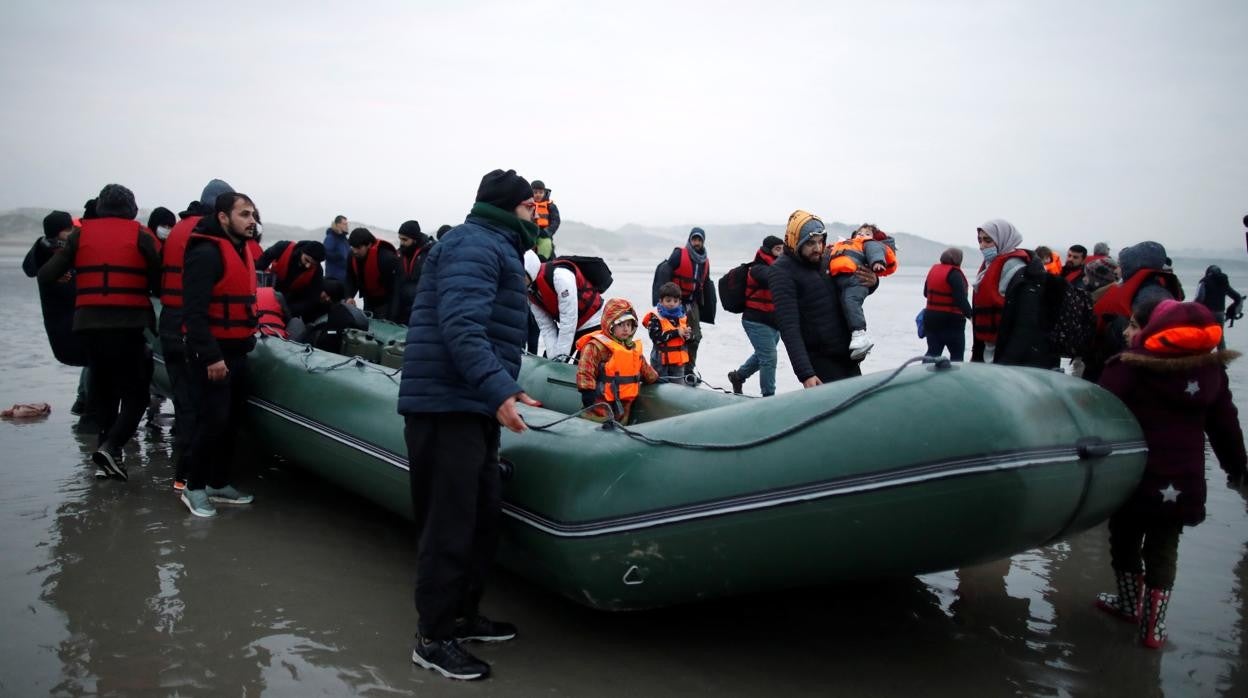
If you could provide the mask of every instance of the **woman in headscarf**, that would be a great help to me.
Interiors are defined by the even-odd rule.
[[[938,357],[947,347],[952,361],[962,361],[964,357],[966,318],[972,316],[972,308],[968,299],[968,281],[961,268],[963,253],[960,248],[950,247],[941,254],[939,262],[930,268],[924,285],[923,294],[927,300],[924,312],[924,331],[928,346],[927,356]]]
[[[974,284],[973,305],[974,310],[973,323],[974,344],[972,354],[972,362],[991,362],[997,339],[1005,303],[1005,292],[1016,274],[1024,268],[1031,258],[1030,253],[1019,248],[1023,241],[1022,236],[1012,224],[1002,219],[994,219],[986,222],[977,229],[979,247],[983,256]]]

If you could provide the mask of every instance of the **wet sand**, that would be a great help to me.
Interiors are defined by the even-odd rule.
[[[676,695],[716,693],[722,695],[1248,695],[1248,509],[1245,497],[1227,489],[1216,463],[1209,458],[1209,520],[1184,534],[1166,650],[1154,653],[1136,645],[1133,627],[1106,617],[1090,606],[1095,593],[1112,587],[1104,526],[1058,544],[978,567],[868,585],[814,588],[634,614],[608,614],[586,610],[499,569],[484,604],[487,614],[518,623],[522,634],[509,644],[473,647],[494,666],[495,678],[480,684],[453,683],[410,665],[414,545],[406,523],[293,468],[263,457],[240,458],[241,485],[257,494],[255,506],[226,509],[214,521],[191,518],[170,490],[170,429],[143,429],[128,450],[130,483],[95,482],[87,457],[95,442],[69,413],[78,371],[54,363],[43,334],[34,285],[7,259],[0,266],[0,324],[0,399],[6,403],[37,400],[53,403],[53,415],[36,423],[0,423],[4,485],[0,495],[0,695]],[[867,304],[879,346],[866,369],[887,369],[923,349],[912,330],[917,278],[899,275]],[[724,374],[749,352],[734,315],[709,332],[701,357],[708,379]],[[618,291],[641,301],[649,280],[641,269],[617,275]],[[1238,396],[1248,394],[1248,364],[1234,364],[1231,381]],[[1248,348],[1248,329],[1232,329],[1231,348]],[[780,369],[780,390],[797,386],[785,362]],[[1179,270],[1194,294],[1195,279]]]

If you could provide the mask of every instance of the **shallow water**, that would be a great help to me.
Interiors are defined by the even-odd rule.
[[[96,482],[86,459],[94,439],[76,432],[69,410],[78,371],[54,363],[43,335],[34,285],[17,270],[17,259],[0,261],[0,325],[0,402],[50,401],[52,416],[27,424],[0,423],[4,485],[0,494],[0,695],[405,695],[683,695],[688,693],[818,695],[1248,695],[1248,514],[1245,497],[1226,488],[1221,472],[1210,458],[1209,520],[1183,536],[1166,650],[1154,653],[1136,646],[1132,629],[1091,609],[1091,598],[1112,584],[1104,526],[1061,543],[982,566],[871,585],[817,588],[634,614],[606,614],[579,608],[500,569],[485,603],[487,613],[519,623],[522,635],[511,643],[476,650],[494,665],[495,677],[485,684],[457,685],[411,666],[413,545],[405,523],[292,468],[263,458],[242,458],[243,482],[258,502],[206,521],[191,518],[170,491],[169,430],[142,431],[126,455],[132,465],[130,483]],[[902,270],[868,300],[867,312],[877,347],[865,364],[867,372],[888,369],[924,350],[912,328],[920,304],[921,271]],[[707,379],[716,384],[750,352],[736,316],[724,314],[719,325],[707,329],[700,362]],[[651,268],[618,268],[615,293],[646,302]],[[1230,374],[1237,394],[1248,394],[1248,364],[1234,364]],[[780,391],[798,387],[781,350]],[[1248,337],[1237,327],[1229,334],[1232,348],[1248,348]],[[1193,290],[1200,270],[1178,269]]]

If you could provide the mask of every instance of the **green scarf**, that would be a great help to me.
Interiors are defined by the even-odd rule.
[[[483,202],[475,202],[472,207],[469,215],[483,218],[515,232],[519,235],[522,251],[532,249],[536,243],[539,232],[537,225],[531,222],[522,220],[512,213]]]

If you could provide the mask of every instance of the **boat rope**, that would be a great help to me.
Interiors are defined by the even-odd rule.
[[[848,396],[844,400],[777,432],[748,441],[730,444],[686,442],[651,437],[629,429],[614,419],[608,419],[603,425],[604,429],[619,432],[630,438],[652,446],[666,446],[689,450],[722,451],[741,450],[760,446],[780,439],[840,413],[881,390],[896,378],[905,368],[915,363],[933,363],[938,370],[947,370],[951,365],[948,359],[943,357],[936,358],[920,356],[907,360],[880,381]],[[601,405],[608,406],[606,402],[600,402],[551,423],[538,425],[525,423],[535,431],[546,431],[559,424]]]
[[[315,348],[310,345],[304,345],[302,359],[306,372],[314,374],[319,373],[327,373],[345,367],[353,365],[359,368],[374,371],[386,376],[394,383],[398,383],[397,377],[402,369],[391,369],[371,362],[359,356],[349,357],[337,363],[326,366],[311,366],[308,362]]]

